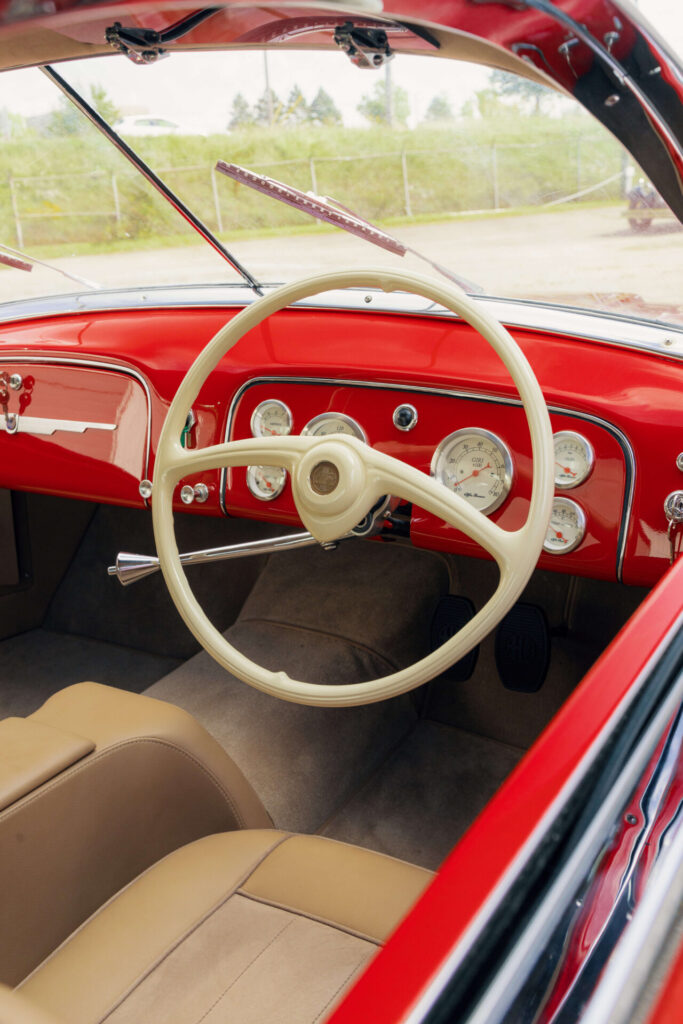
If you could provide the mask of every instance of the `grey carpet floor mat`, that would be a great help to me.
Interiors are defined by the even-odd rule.
[[[140,692],[179,665],[178,659],[148,653],[90,638],[40,629],[36,629],[0,642],[0,718],[11,716],[24,716],[33,712],[53,693],[73,683],[84,681],[94,681],[131,691]]]
[[[431,869],[436,869],[521,758],[523,751],[518,748],[429,720],[422,720],[366,784],[320,831],[323,835],[385,853]]]
[[[384,703],[352,708],[315,708],[285,702],[255,690],[221,669],[204,651],[146,691],[148,696],[172,702],[190,712],[220,743],[246,775],[278,828],[299,832],[314,832],[357,790],[415,724],[416,716],[410,697],[404,696]]]
[[[269,669],[286,671],[292,678],[330,684],[359,681],[386,674],[424,655],[430,640],[429,626],[435,605],[448,586],[448,573],[440,557],[404,546],[351,542],[330,553],[315,548],[273,555],[250,594],[236,623],[225,634],[235,647]],[[415,724],[417,716],[411,696],[354,708],[316,708],[288,703],[261,693],[238,681],[202,651],[148,690],[148,695],[175,703],[193,714],[220,742],[245,773],[279,828],[315,832],[367,779]]]

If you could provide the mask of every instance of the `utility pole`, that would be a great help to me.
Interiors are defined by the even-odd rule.
[[[270,88],[268,64],[268,53],[265,49],[263,54],[264,62],[264,67],[268,120],[269,126],[272,126],[273,122],[273,112],[272,93]]]
[[[387,61],[385,65],[385,113],[386,121],[389,126],[393,127],[394,123],[394,114],[393,89],[391,67],[391,62]]]

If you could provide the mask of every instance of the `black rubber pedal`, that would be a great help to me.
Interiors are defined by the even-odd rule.
[[[474,605],[467,597],[448,595],[441,598],[437,606],[432,620],[431,633],[432,650],[435,650],[452,637],[473,618],[475,611]],[[479,653],[478,645],[444,673],[450,681],[463,682],[470,678],[474,671]]]
[[[542,609],[533,604],[517,603],[498,625],[495,640],[495,660],[500,679],[506,688],[517,692],[534,693],[540,690],[546,677],[549,665],[551,644],[550,633],[546,617]]]

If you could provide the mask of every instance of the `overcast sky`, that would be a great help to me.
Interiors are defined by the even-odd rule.
[[[102,84],[121,111],[150,112],[205,131],[222,131],[228,123],[233,96],[241,91],[252,104],[264,92],[265,80],[262,54],[233,52],[228,54],[180,54],[141,69],[125,59],[100,59],[78,64],[62,65],[62,72],[76,87],[85,91],[92,82]],[[342,53],[332,54],[270,52],[267,59],[271,86],[283,100],[296,83],[309,101],[321,85],[329,91],[348,125],[368,123],[355,111],[358,103],[380,77],[376,72],[359,72]],[[438,60],[398,56],[392,64],[393,81],[407,91],[411,105],[411,122],[421,120],[433,95],[445,91],[455,109],[487,82],[488,72],[484,69]],[[56,89],[36,70],[0,75],[0,106],[26,116],[43,113],[55,106]],[[683,54],[683,0],[640,0],[638,5],[677,54]],[[181,61],[183,89],[179,97],[177,86]]]

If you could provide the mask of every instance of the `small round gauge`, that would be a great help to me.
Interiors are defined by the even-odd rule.
[[[594,463],[594,451],[589,441],[583,435],[570,431],[562,431],[554,434],[555,482],[556,488],[566,490],[577,486],[586,480],[592,470]]]
[[[327,412],[319,415],[310,420],[302,431],[302,435],[319,436],[327,436],[337,434],[342,434],[355,437],[367,444],[367,438],[361,426],[352,418],[342,413]]]
[[[504,501],[510,490],[513,473],[513,465],[509,450],[501,439],[489,431],[479,428],[466,428],[454,432],[444,439],[436,449],[431,464],[431,473],[436,479],[459,495],[480,512],[488,514],[496,510]]]
[[[264,501],[271,501],[281,494],[286,483],[287,473],[284,468],[267,466],[248,466],[246,472],[246,479],[249,490],[257,499]]]
[[[274,399],[262,401],[256,408],[252,415],[250,424],[252,435],[256,437],[261,437],[275,435],[287,435],[292,431],[293,419],[290,409],[281,401]]]
[[[543,547],[546,552],[558,555],[566,554],[578,547],[584,537],[586,528],[586,519],[584,511],[575,501],[564,497],[555,497],[553,502],[550,520]]]

